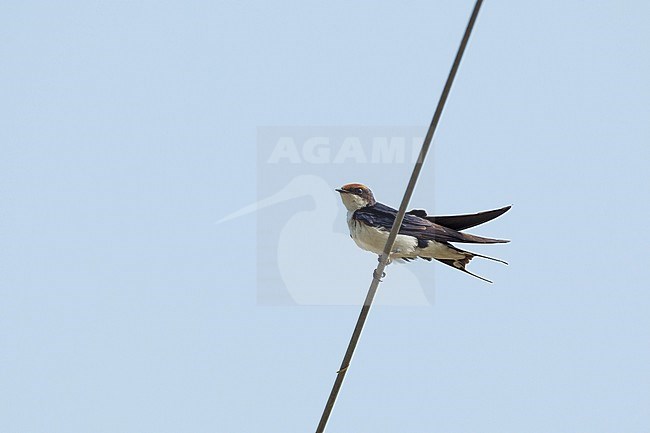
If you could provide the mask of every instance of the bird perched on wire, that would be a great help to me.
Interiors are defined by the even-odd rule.
[[[507,264],[502,260],[463,250],[450,243],[460,243],[490,244],[510,242],[505,240],[481,237],[460,232],[462,230],[485,223],[507,212],[511,206],[474,214],[445,216],[429,216],[425,210],[415,209],[407,212],[394,244],[389,260],[408,261],[419,258],[429,261],[433,259],[462,271],[487,282],[491,281],[466,270],[466,266],[475,256]],[[360,248],[381,255],[396,217],[397,210],[376,201],[371,190],[365,185],[357,183],[349,183],[337,189],[347,210],[347,220],[351,237]]]

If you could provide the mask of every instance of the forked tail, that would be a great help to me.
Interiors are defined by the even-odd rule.
[[[453,248],[464,257],[460,259],[435,259],[442,263],[464,272],[472,276],[487,282],[492,283],[492,281],[471,272],[466,269],[466,265],[475,257],[479,257],[494,261],[508,265],[506,261],[499,259],[467,251],[462,250],[455,247]]]

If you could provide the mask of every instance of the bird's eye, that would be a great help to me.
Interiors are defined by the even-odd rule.
[[[363,192],[364,191],[360,188],[355,188],[355,193],[358,194],[362,194]]]

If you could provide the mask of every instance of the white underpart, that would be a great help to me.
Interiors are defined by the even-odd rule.
[[[433,241],[430,241],[426,248],[419,248],[417,239],[415,237],[406,235],[398,235],[392,249],[391,255],[391,259],[427,257],[439,259],[461,259],[465,256],[444,244]],[[379,255],[383,253],[384,248],[389,235],[389,231],[366,225],[352,218],[354,211],[350,210],[347,215],[347,220],[351,236],[357,245],[361,248]]]

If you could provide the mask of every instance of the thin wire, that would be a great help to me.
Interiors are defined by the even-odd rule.
[[[315,433],[323,433],[346,374],[366,320],[382,276],[389,260],[389,254],[393,246],[402,223],[425,159],[429,149],[456,74],[483,1],[477,0],[469,20],[443,90],[411,176],[394,222],[382,254],[379,259],[379,263],[373,274],[373,278],[340,368]]]

